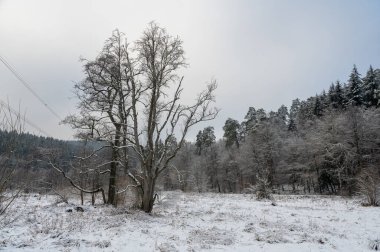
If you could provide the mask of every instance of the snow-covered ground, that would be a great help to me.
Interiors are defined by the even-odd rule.
[[[99,205],[95,207],[84,205],[84,212],[76,212],[73,204],[56,203],[56,196],[25,195],[17,199],[10,211],[13,222],[0,230],[0,250],[9,251],[180,251],[371,251],[371,246],[376,246],[376,242],[380,242],[380,208],[361,207],[359,199],[348,199],[339,197],[309,196],[275,196],[276,205],[269,201],[256,201],[252,195],[220,194],[199,194],[175,192],[164,192],[151,215],[124,207],[116,208]],[[73,209],[73,212],[67,212],[68,209]]]

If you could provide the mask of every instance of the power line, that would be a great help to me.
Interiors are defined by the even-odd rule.
[[[50,111],[53,115],[61,121],[63,121],[62,120],[58,114],[42,99],[22,77],[15,69],[12,65],[5,60],[5,58],[0,55],[0,60],[14,75],[35,97]]]
[[[42,134],[47,136],[49,137],[53,137],[45,131],[34,123],[32,122],[24,116],[22,119],[26,123],[33,128]],[[14,109],[8,104],[1,100],[0,101],[0,105],[5,106],[7,108],[9,112],[13,114],[17,117],[21,117],[20,113],[18,112]]]

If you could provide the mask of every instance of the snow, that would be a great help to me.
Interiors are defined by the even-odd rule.
[[[274,195],[275,205],[270,201],[257,201],[252,195],[224,194],[206,194],[176,192],[163,192],[151,215],[126,206],[117,208],[101,205],[92,206],[88,203],[83,206],[85,212],[78,212],[74,209],[80,201],[69,198],[69,204],[61,203],[57,204],[57,196],[50,195],[25,194],[18,198],[8,213],[8,218],[13,221],[0,229],[0,250],[9,251],[211,251],[372,251],[380,242],[380,208],[362,207],[358,198],[349,198],[320,196]],[[65,211],[72,208],[72,212]]]

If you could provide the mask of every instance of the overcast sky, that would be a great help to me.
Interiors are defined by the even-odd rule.
[[[0,56],[6,58],[32,87],[62,118],[76,111],[76,100],[73,94],[73,84],[83,78],[80,56],[90,59],[94,59],[101,49],[104,42],[115,28],[125,33],[130,41],[137,40],[152,19],[173,35],[178,35],[184,42],[184,47],[189,66],[184,72],[185,101],[189,101],[200,91],[211,78],[215,78],[219,84],[216,94],[217,104],[221,111],[217,119],[200,126],[202,128],[208,125],[214,126],[218,138],[223,136],[222,128],[228,116],[241,121],[250,106],[274,111],[283,104],[288,106],[295,97],[303,99],[327,89],[332,81],[346,81],[353,65],[357,65],[363,75],[371,63],[374,68],[380,68],[380,1],[345,1],[341,0],[307,1],[263,0],[259,1],[207,0],[126,1],[58,0],[32,1],[0,0]],[[0,100],[8,100],[13,107],[20,107],[29,119],[52,136],[62,139],[72,139],[72,129],[59,124],[59,120],[44,107],[0,62]],[[193,141],[198,127],[190,132],[188,139]],[[34,130],[27,127],[29,131],[39,133]]]

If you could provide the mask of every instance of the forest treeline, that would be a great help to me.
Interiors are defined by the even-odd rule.
[[[11,189],[21,187],[26,191],[46,191],[52,189],[54,183],[61,184],[57,182],[61,180],[51,169],[47,161],[54,152],[54,161],[65,167],[66,171],[70,169],[70,163],[74,161],[74,156],[81,152],[85,145],[79,141],[67,141],[55,139],[51,137],[38,136],[18,130],[0,130],[0,160],[1,182],[4,182],[7,175],[11,173],[10,181],[7,183]]]
[[[268,112],[261,108],[250,107],[242,122],[228,117],[223,128],[225,136],[220,140],[216,140],[213,127],[206,127],[198,133],[195,143],[187,143],[174,161],[176,169],[171,169],[162,182],[165,189],[177,189],[196,191],[232,192],[236,193],[254,190],[264,197],[270,192],[289,193],[308,193],[353,195],[364,186],[377,186],[380,170],[380,70],[371,67],[362,78],[355,65],[347,82],[343,83],[337,81],[330,86],[327,92],[324,91],[303,101],[295,99],[289,109],[283,105],[276,111]]]
[[[228,117],[225,123],[223,139],[216,140],[213,127],[209,126],[198,132],[194,142],[186,141],[157,184],[162,190],[177,190],[205,192],[240,193],[254,191],[263,193],[263,197],[270,193],[302,193],[354,195],[360,187],[360,178],[368,184],[370,179],[377,181],[380,171],[380,69],[373,70],[371,66],[363,78],[354,66],[347,83],[333,82],[328,90],[304,100],[294,99],[289,109],[283,105],[276,111],[268,112],[261,108],[250,107],[242,122]],[[98,174],[87,171],[90,167],[98,167],[100,163],[105,163],[103,169],[107,169],[110,153],[104,150],[89,161],[78,160],[78,156],[86,156],[95,149],[102,148],[103,143],[76,141],[65,141],[36,136],[26,133],[2,130],[0,134],[0,152],[3,158],[2,166],[15,166],[11,186],[22,184],[29,190],[47,190],[69,184],[48,164],[51,159],[83,187],[94,187],[108,183],[107,179],[102,179]],[[133,148],[129,148],[128,170],[138,170],[139,163]],[[177,144],[176,139],[172,139],[172,148]],[[83,177],[84,169],[88,172]],[[4,160],[4,155],[10,157]],[[126,173],[126,168],[121,173]]]

